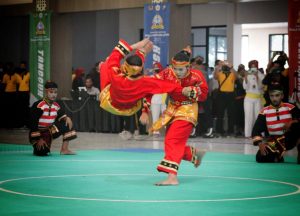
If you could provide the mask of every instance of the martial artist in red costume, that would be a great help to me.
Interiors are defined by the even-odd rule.
[[[100,65],[101,83],[100,106],[107,111],[117,115],[130,116],[134,114],[143,107],[143,113],[141,117],[148,117],[147,113],[149,110],[148,103],[143,103],[142,99],[147,97],[149,102],[152,95],[160,93],[171,93],[175,95],[182,95],[182,87],[178,84],[143,75],[143,66],[146,54],[152,50],[153,44],[149,39],[145,39],[130,46],[125,40],[120,40],[119,42],[105,62]],[[133,50],[136,50],[135,54],[128,56],[122,65],[120,63],[124,57]],[[148,123],[148,119],[144,120],[140,120],[144,123]]]
[[[196,168],[198,167],[204,152],[187,145],[185,145],[194,127],[197,123],[198,115],[198,101],[205,101],[208,93],[208,87],[205,78],[199,70],[191,69],[189,60],[190,58],[190,49],[186,49],[175,55],[172,60],[172,65],[156,75],[158,79],[167,80],[186,88],[183,89],[183,95],[169,93],[170,101],[166,110],[159,120],[153,124],[151,131],[158,131],[162,126],[167,126],[166,134],[164,143],[165,145],[165,154],[164,158],[160,163],[157,168],[158,171],[168,173],[168,176],[166,180],[156,183],[157,186],[166,185],[179,185],[177,174],[181,161],[184,160],[192,162]]]

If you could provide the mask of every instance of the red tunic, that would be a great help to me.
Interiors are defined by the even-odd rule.
[[[170,102],[166,110],[161,118],[153,124],[152,129],[157,130],[163,126],[168,125],[165,138],[165,156],[164,158],[157,167],[157,170],[161,172],[171,173],[176,175],[182,160],[186,160],[196,164],[199,159],[196,154],[196,149],[190,146],[187,146],[186,143],[193,128],[193,124],[197,124],[198,114],[198,101],[202,101],[206,100],[208,92],[208,87],[205,79],[202,73],[197,70],[191,69],[186,77],[181,79],[177,78],[172,68],[170,67],[159,73],[157,77],[164,80],[168,80],[179,84],[183,87],[191,86],[194,92],[193,97],[189,98],[182,95],[177,95],[170,93]]]
[[[124,56],[129,53],[132,49],[124,40],[120,40],[118,45],[114,49],[111,54],[106,60],[100,67],[101,75],[101,91],[109,85],[110,85],[110,89],[109,89],[111,101],[112,106],[118,109],[129,109],[136,105],[139,100],[146,97],[150,97],[154,94],[165,93],[170,93],[173,95],[182,95],[182,88],[179,84],[172,82],[160,80],[156,78],[144,76],[142,75],[135,79],[125,75],[122,71],[120,63]],[[144,55],[140,52],[136,52],[141,58],[144,63]]]
[[[180,84],[182,87],[186,87],[190,86],[195,88],[195,90],[197,93],[197,97],[194,99],[188,99],[189,100],[193,102],[198,101],[205,101],[207,97],[208,91],[208,87],[205,78],[201,72],[198,70],[192,69],[191,68],[189,73],[185,78],[179,79],[175,74],[175,73],[171,67],[169,67],[162,71],[157,75],[156,75],[159,79],[171,81],[171,82]],[[172,94],[172,91],[169,95],[174,101],[183,102],[181,101],[186,101],[187,97],[183,96],[184,95]]]

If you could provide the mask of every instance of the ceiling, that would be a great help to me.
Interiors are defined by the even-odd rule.
[[[250,2],[267,1],[273,1],[271,0],[173,0],[175,1],[170,0],[170,2],[177,2],[182,3],[186,2],[203,3],[210,3],[227,2]],[[8,5],[25,4],[33,3],[33,0],[0,0],[0,6]],[[144,2],[151,2],[151,0],[146,1]]]
[[[22,4],[26,4],[31,3],[34,1],[32,0],[0,0],[0,6],[3,5],[11,5]]]

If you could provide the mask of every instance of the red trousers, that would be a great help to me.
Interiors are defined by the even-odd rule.
[[[177,174],[178,169],[180,164],[182,160],[193,162],[196,150],[193,147],[185,145],[191,133],[193,128],[193,124],[187,121],[181,120],[177,120],[172,123],[168,127],[166,132],[165,141],[165,154],[164,158],[160,163],[157,168],[158,171],[168,173]]]

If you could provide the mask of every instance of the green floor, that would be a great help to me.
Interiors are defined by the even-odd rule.
[[[165,178],[165,174],[157,173],[156,166],[164,154],[160,151],[149,151],[141,149],[106,151],[79,151],[77,156],[61,156],[55,151],[50,157],[34,157],[26,146],[14,146],[14,148],[21,148],[23,151],[9,151],[10,146],[1,145],[6,151],[0,149],[0,215],[40,215],[64,216],[71,215],[96,216],[117,215],[127,216],[138,215],[170,216],[185,215],[252,215],[299,215],[300,209],[300,166],[295,163],[296,158],[286,158],[286,164],[255,164],[253,155],[230,154],[211,152],[207,153],[200,168],[196,169],[189,163],[183,162],[179,171],[180,186],[162,187],[153,186],[154,183]]]

